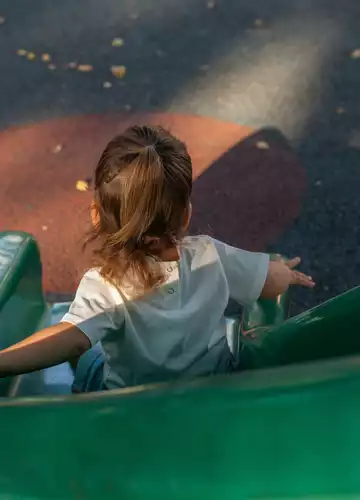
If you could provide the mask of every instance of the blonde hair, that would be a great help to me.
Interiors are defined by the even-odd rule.
[[[95,185],[94,200],[99,216],[98,222],[93,228],[88,240],[99,243],[93,251],[94,264],[98,266],[103,277],[113,283],[120,289],[124,283],[130,284],[136,297],[164,283],[164,277],[158,258],[164,250],[178,244],[181,239],[189,208],[192,185],[192,164],[190,156],[184,143],[162,128],[147,126],[133,126],[114,138],[107,146],[102,154],[95,171]]]

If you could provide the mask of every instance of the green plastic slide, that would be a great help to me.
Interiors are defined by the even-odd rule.
[[[254,499],[360,499],[360,359],[355,356],[360,350],[360,289],[356,288],[306,313],[287,319],[288,297],[284,296],[275,301],[260,302],[244,312],[242,319],[234,317],[228,319],[228,338],[233,351],[243,363],[244,371],[236,374],[77,396],[70,395],[71,370],[65,365],[29,375],[1,380],[0,431],[3,458],[0,467],[0,500],[71,499],[177,500]],[[37,244],[30,235],[18,232],[0,233],[0,347],[4,348],[43,326],[58,321],[69,304],[48,305],[44,300],[41,285],[41,264]]]

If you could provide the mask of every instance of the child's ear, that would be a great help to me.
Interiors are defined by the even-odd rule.
[[[91,220],[93,226],[97,226],[99,224],[100,220],[99,213],[98,209],[94,200],[93,200],[91,204],[90,212]]]

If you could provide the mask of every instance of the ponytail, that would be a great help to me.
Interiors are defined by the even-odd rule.
[[[99,161],[95,176],[95,204],[99,213],[99,222],[94,228],[90,239],[99,241],[100,245],[94,252],[95,264],[99,266],[103,276],[120,288],[126,284],[131,286],[134,296],[139,296],[161,285],[165,278],[159,262],[162,252],[177,243],[180,239],[189,202],[191,190],[191,161],[184,144],[163,130],[146,127],[133,127],[110,142]]]

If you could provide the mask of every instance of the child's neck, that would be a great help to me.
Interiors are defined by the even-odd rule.
[[[177,261],[180,259],[179,254],[178,248],[175,246],[174,246],[163,250],[159,256],[160,260],[165,261],[163,262],[172,261]]]

